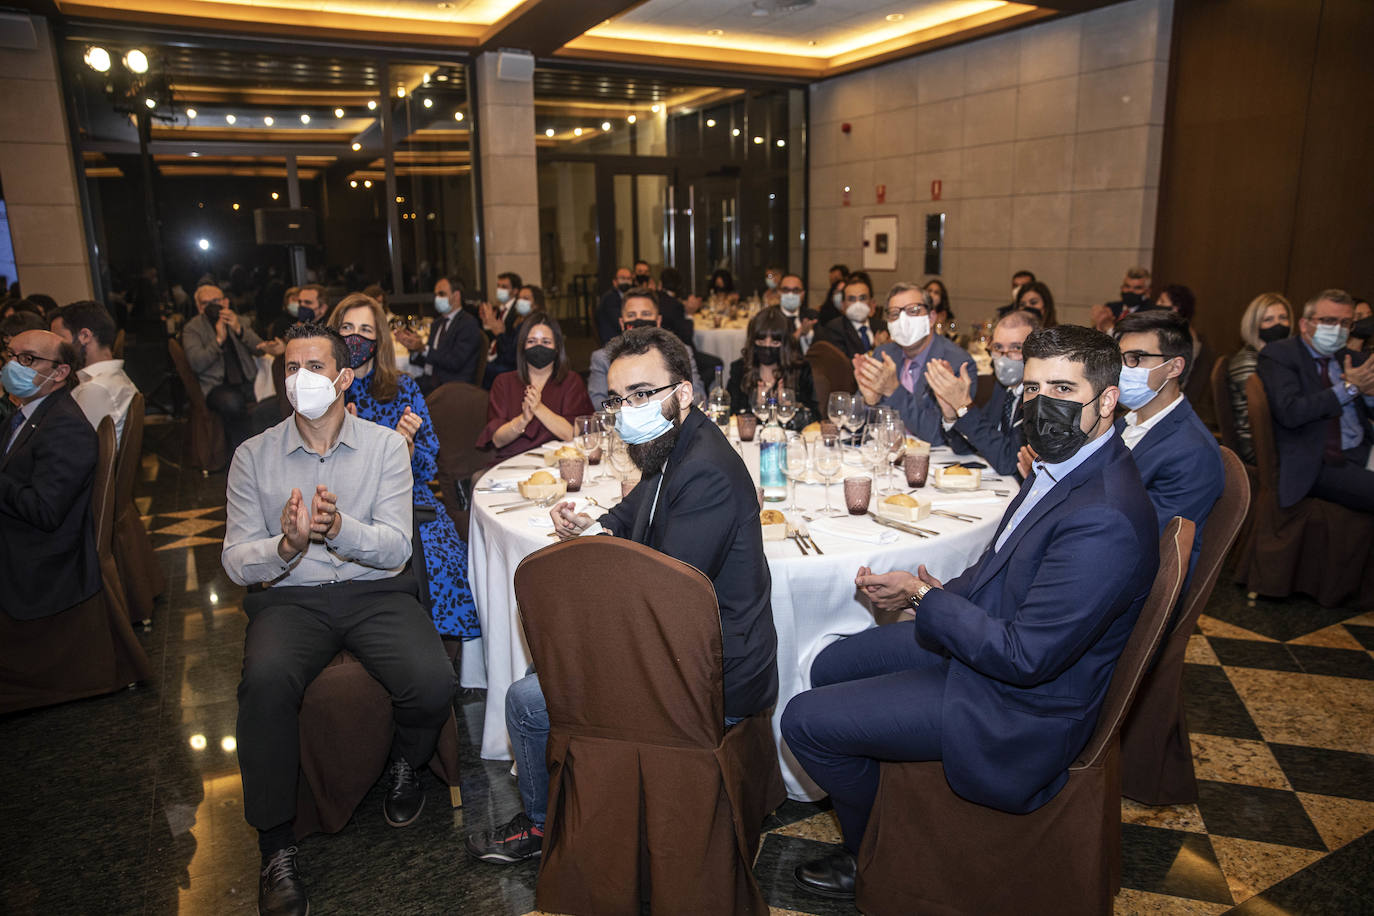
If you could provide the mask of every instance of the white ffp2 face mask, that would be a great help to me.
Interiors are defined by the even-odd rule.
[[[888,331],[893,341],[903,348],[912,346],[930,335],[930,319],[928,315],[912,316],[903,311],[896,320],[888,323]]]
[[[334,387],[337,377],[332,382],[329,378],[306,369],[301,369],[286,377],[285,384],[287,396],[294,410],[310,420],[316,420],[323,416],[338,397],[338,393]]]

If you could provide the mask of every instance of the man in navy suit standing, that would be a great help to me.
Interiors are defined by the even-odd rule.
[[[941,760],[951,788],[965,799],[1012,813],[1027,813],[1050,801],[1067,781],[1067,769],[1091,736],[1113,672],[1158,570],[1158,538],[1155,514],[1130,454],[1111,422],[1118,398],[1119,349],[1109,336],[1084,327],[1057,326],[1032,333],[1025,343],[1025,435],[1039,456],[1032,473],[1003,517],[993,542],[975,564],[946,585],[920,567],[916,575],[899,571],[876,575],[861,567],[855,582],[880,609],[910,608],[915,619],[875,628],[837,642],[820,652],[811,670],[812,689],[794,698],[783,713],[782,736],[810,776],[830,794],[843,832],[843,847],[797,868],[795,878],[802,888],[827,897],[853,897],[858,851],[877,791],[880,761]]]
[[[1188,321],[1176,313],[1160,308],[1125,315],[1115,326],[1114,335],[1122,352],[1123,365],[1119,382],[1121,405],[1128,409],[1121,432],[1122,441],[1130,448],[1159,520],[1160,536],[1172,517],[1180,516],[1194,522],[1196,527],[1189,571],[1199,555],[1205,523],[1225,484],[1224,468],[1215,436],[1205,427],[1182,391],[1192,367],[1192,341]]]
[[[1261,351],[1257,369],[1269,400],[1279,465],[1278,504],[1286,508],[1309,496],[1336,502],[1361,512],[1374,512],[1374,473],[1367,468],[1374,435],[1374,361],[1345,347],[1354,319],[1354,299],[1344,290],[1324,290],[1306,304],[1299,325],[1301,335],[1270,344]]]
[[[858,388],[866,404],[888,406],[897,409],[909,434],[936,445],[945,443],[941,409],[926,380],[925,369],[932,361],[942,360],[954,374],[968,379],[970,401],[976,389],[976,370],[971,356],[951,341],[932,331],[930,298],[917,283],[899,282],[889,291],[886,306],[887,331],[892,339],[877,348],[873,355],[859,353],[852,358]]]

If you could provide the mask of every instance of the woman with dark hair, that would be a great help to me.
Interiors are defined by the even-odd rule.
[[[493,382],[488,405],[488,421],[477,441],[478,448],[493,447],[499,461],[551,441],[572,439],[574,434],[572,422],[576,417],[595,413],[582,377],[571,371],[560,326],[556,319],[544,311],[535,311],[526,317],[516,333],[516,369],[497,376]]]
[[[935,277],[928,280],[923,287],[930,301],[930,309],[932,326],[943,324],[946,328],[946,336],[954,337],[953,333],[949,331],[949,327],[955,320],[955,316],[946,287],[940,278]]]
[[[1019,288],[1014,305],[1018,309],[1024,309],[1036,312],[1041,316],[1042,327],[1051,327],[1057,325],[1053,295],[1048,286],[1042,282],[1036,281],[1024,285]]]
[[[790,389],[794,394],[798,408],[797,413],[786,425],[787,429],[801,430],[819,416],[810,364],[803,359],[798,342],[792,334],[789,320],[779,307],[771,307],[761,311],[750,321],[741,358],[732,362],[727,386],[733,414],[751,411],[752,397],[759,392],[774,394],[780,389]]]
[[[1156,307],[1172,310],[1189,321],[1192,340],[1193,358],[1189,375],[1184,385],[1184,393],[1204,421],[1211,426],[1215,416],[1210,381],[1211,370],[1217,356],[1204,337],[1190,324],[1196,309],[1196,298],[1192,290],[1185,285],[1171,284],[1164,287],[1156,300]]]
[[[733,276],[730,271],[722,268],[715,270],[712,274],[708,285],[710,295],[731,295],[736,293]]]
[[[365,294],[354,293],[344,298],[334,309],[327,323],[341,334],[348,346],[354,379],[345,396],[351,412],[361,418],[394,429],[405,437],[411,456],[413,479],[416,573],[423,573],[421,602],[427,604],[438,632],[443,636],[472,640],[481,633],[467,574],[467,548],[454,523],[428,485],[436,473],[439,445],[424,398],[413,378],[398,371],[394,343],[386,312],[380,302]]]

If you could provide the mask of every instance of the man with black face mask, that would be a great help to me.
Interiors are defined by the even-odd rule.
[[[726,727],[771,709],[777,698],[776,634],[771,613],[771,577],[763,549],[757,495],[747,467],[714,423],[693,406],[686,378],[691,370],[686,349],[669,331],[653,327],[628,330],[609,345],[609,393],[603,406],[617,411],[616,429],[643,477],[632,492],[596,522],[586,513],[573,514],[573,503],[562,502],[551,510],[556,532],[562,539],[604,532],[635,541],[695,567],[711,579],[717,595],[722,630],[724,709]],[[515,748],[523,810],[508,823],[470,836],[465,844],[469,855],[494,863],[509,864],[539,855],[549,786],[546,759],[548,716],[537,674],[514,682],[507,694],[507,725]]]
[[[599,300],[595,314],[596,327],[600,341],[603,345],[620,333],[618,320],[626,293],[636,286],[633,273],[629,268],[619,267],[615,274],[612,288],[606,291]]]
[[[658,294],[647,288],[638,287],[627,292],[621,311],[620,326],[623,332],[643,327],[662,327],[663,321],[658,302]],[[594,406],[599,406],[607,396],[608,347],[602,347],[591,353],[589,374],[587,381],[588,393]],[[694,352],[688,347],[693,394],[705,397],[707,393],[697,366]]]
[[[1120,288],[1121,299],[1092,307],[1090,316],[1093,326],[1099,330],[1110,333],[1116,321],[1128,315],[1154,307],[1151,297],[1151,272],[1146,267],[1134,266],[1127,269]]]
[[[1155,514],[1130,453],[1112,426],[1121,356],[1116,343],[1099,331],[1058,325],[1034,332],[1024,342],[1024,434],[1042,458],[1005,514],[993,541],[974,565],[945,585],[921,566],[916,574],[859,569],[855,584],[880,610],[910,610],[915,619],[875,628],[831,644],[818,655],[810,673],[813,689],[792,698],[782,717],[783,738],[811,777],[830,794],[843,832],[843,846],[796,869],[797,884],[820,896],[852,897],[859,849],[878,788],[879,761],[941,760],[951,789],[967,800],[1012,813],[1029,813],[1051,800],[1067,781],[1067,770],[1091,737],[1115,667],[1158,570],[1158,537]]]

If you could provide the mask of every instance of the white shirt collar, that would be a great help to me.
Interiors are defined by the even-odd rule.
[[[1126,425],[1122,432],[1122,438],[1126,445],[1133,450],[1136,445],[1147,435],[1149,431],[1180,405],[1184,400],[1184,396],[1181,391],[1170,404],[1146,421],[1140,422],[1138,418],[1138,411],[1132,411],[1126,414],[1124,418]]]
[[[124,360],[116,359],[110,359],[88,364],[78,372],[78,378],[86,382],[98,376],[114,375],[123,372]]]

